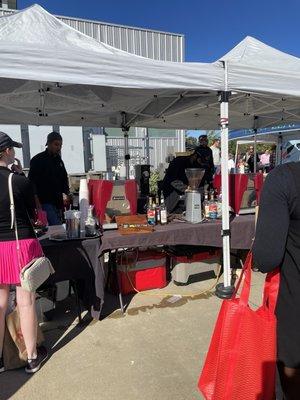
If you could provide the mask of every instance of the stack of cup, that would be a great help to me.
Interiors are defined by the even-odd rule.
[[[85,222],[88,216],[89,202],[89,197],[88,184],[87,179],[80,179],[79,196],[79,208],[81,213],[80,230],[80,237],[84,237],[85,235]]]

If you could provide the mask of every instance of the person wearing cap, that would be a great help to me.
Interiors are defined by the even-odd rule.
[[[29,178],[34,184],[36,196],[37,206],[42,208],[46,212],[49,225],[58,225],[62,223],[62,212],[64,208],[64,201],[69,201],[69,189],[68,176],[63,162],[61,158],[62,138],[58,132],[50,132],[47,137],[46,150],[38,154],[32,158],[30,163]]]
[[[14,147],[21,148],[22,144],[15,142],[5,132],[0,132],[0,248],[0,373],[4,371],[5,367],[2,356],[5,325],[5,316],[8,303],[10,285],[16,285],[16,297],[22,334],[23,335],[28,357],[28,361],[26,366],[25,371],[29,373],[33,373],[37,371],[47,356],[47,350],[43,347],[37,348],[36,338],[37,332],[37,319],[35,305],[35,293],[24,290],[20,285],[20,273],[21,269],[35,258],[41,257],[43,253],[39,242],[36,238],[32,224],[31,219],[34,220],[35,210],[35,203],[33,187],[30,181],[24,176],[14,172],[12,179],[12,186],[15,209],[14,213],[18,235],[18,252],[19,256],[17,258],[17,245],[15,229],[11,227],[11,220],[10,199],[8,185],[9,176],[13,171],[8,167],[14,163],[15,159],[15,152]]]
[[[191,155],[185,156],[180,156],[171,161],[167,170],[164,178],[162,184],[162,188],[166,206],[168,213],[181,213],[185,210],[184,205],[183,197],[188,186],[188,180],[185,173],[186,168],[206,168],[202,161],[202,155],[195,150]],[[206,172],[201,182],[200,186],[204,186],[205,183],[209,183],[210,175]]]
[[[202,164],[206,166],[205,167],[207,173],[210,177],[210,183],[212,182],[214,173],[215,173],[215,169],[213,153],[212,149],[208,146],[208,139],[207,135],[204,134],[199,136],[199,144],[197,148],[196,147],[197,151],[201,156],[202,160]]]

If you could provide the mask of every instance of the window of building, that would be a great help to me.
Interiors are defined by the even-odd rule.
[[[17,9],[17,0],[0,0],[0,8],[10,9],[14,9],[13,10]]]
[[[9,0],[7,1],[8,5],[8,8],[11,9],[17,9],[17,0]]]

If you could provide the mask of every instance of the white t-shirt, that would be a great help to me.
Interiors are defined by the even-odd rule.
[[[232,169],[235,169],[235,163],[233,159],[229,159],[228,162],[228,169],[230,173]]]
[[[215,167],[219,165],[220,165],[221,161],[220,154],[220,149],[214,146],[209,147],[211,148],[213,155],[213,160]]]

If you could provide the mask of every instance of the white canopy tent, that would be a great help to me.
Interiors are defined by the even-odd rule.
[[[75,30],[54,17],[37,4],[28,9],[0,18],[0,123],[7,124],[21,123],[25,124],[48,125],[58,124],[65,125],[122,127],[126,139],[129,126],[196,129],[217,129],[221,124],[223,208],[222,222],[224,262],[224,285],[230,295],[229,223],[228,190],[228,123],[231,128],[256,128],[273,125],[278,121],[297,122],[300,118],[300,59],[276,50],[252,38],[248,37],[217,62],[211,64],[199,63],[176,63],[150,60],[124,52],[101,43]]]

